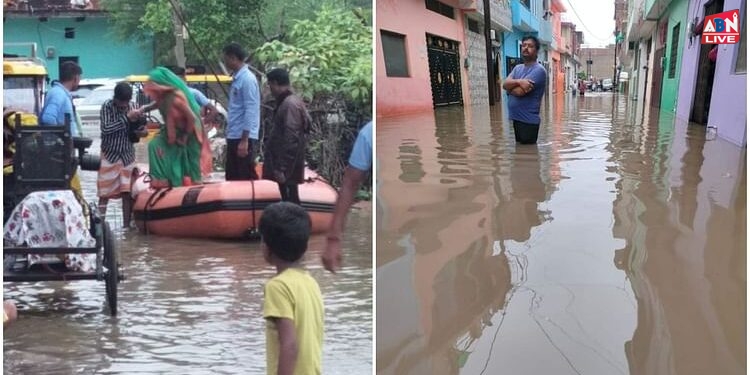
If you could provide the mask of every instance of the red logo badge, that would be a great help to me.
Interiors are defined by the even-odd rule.
[[[740,33],[739,32],[740,27],[739,12],[739,8],[721,13],[705,16],[701,44],[735,44],[739,42]]]

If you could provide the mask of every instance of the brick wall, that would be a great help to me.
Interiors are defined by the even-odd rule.
[[[468,56],[470,66],[468,70],[461,68],[467,72],[470,95],[471,105],[488,105],[489,101],[487,74],[487,64],[485,38],[481,33],[484,25],[480,22],[480,33],[470,31],[467,25],[465,31],[466,35]]]

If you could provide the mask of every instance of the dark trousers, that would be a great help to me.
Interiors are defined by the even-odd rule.
[[[258,175],[255,169],[255,157],[257,153],[258,141],[256,140],[249,139],[248,152],[248,156],[240,158],[237,154],[238,147],[241,140],[239,139],[227,139],[227,150],[225,170],[225,176],[227,181],[238,180],[255,180],[259,179]]]
[[[279,188],[281,195],[281,200],[287,202],[295,203],[299,205],[301,204],[300,201],[298,189],[298,183],[284,184],[278,183]]]
[[[515,136],[516,142],[523,144],[536,144],[538,136],[539,128],[539,124],[532,124],[519,121],[513,120],[513,125]]]

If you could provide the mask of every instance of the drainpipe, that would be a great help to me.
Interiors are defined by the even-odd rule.
[[[617,37],[616,36],[614,55],[614,60],[613,81],[613,86],[612,90],[616,93],[618,89],[617,70],[617,57],[618,45],[619,45]]]
[[[486,48],[487,69],[488,89],[489,106],[495,106],[494,89],[495,84],[494,71],[492,61],[492,43],[490,35],[491,25],[490,4],[490,0],[484,0],[484,25]]]

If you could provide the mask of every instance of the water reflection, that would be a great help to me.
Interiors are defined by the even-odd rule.
[[[746,168],[744,151],[721,140],[707,141],[704,127],[676,122],[670,114],[650,114],[644,121],[650,123],[641,142],[631,142],[629,147],[613,150],[623,171],[618,197],[614,204],[616,222],[612,232],[628,242],[618,255],[617,261],[629,276],[638,302],[638,326],[625,348],[632,373],[655,374],[702,374],[707,373],[738,374],[746,372],[745,340],[746,320],[745,294],[746,206]]]
[[[608,93],[545,102],[539,146],[516,146],[501,107],[490,110],[446,108],[429,114],[379,120],[377,133],[379,200],[377,278],[378,302],[377,367],[381,374],[478,374],[506,373],[605,374],[739,374],[745,370],[745,183],[744,151],[729,144],[705,140],[703,129],[676,123],[672,117],[634,119],[624,97]],[[418,168],[405,169],[402,162],[407,154]]]

